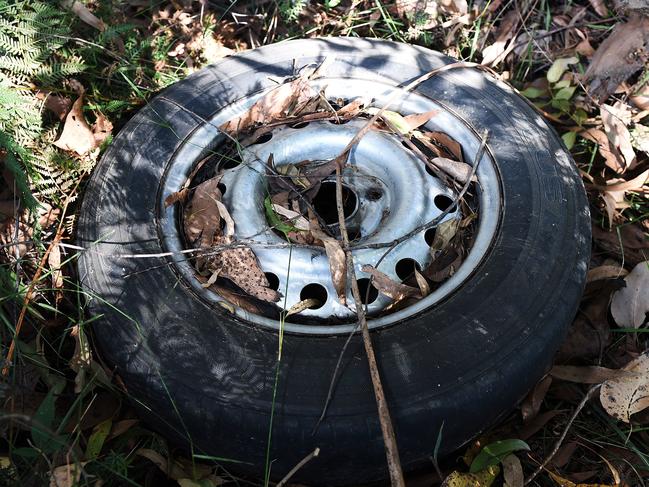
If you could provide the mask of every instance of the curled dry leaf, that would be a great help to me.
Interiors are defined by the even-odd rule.
[[[378,291],[397,302],[409,297],[421,297],[421,294],[419,290],[415,288],[395,281],[382,272],[370,265],[362,265],[361,271],[371,275],[373,279],[372,284],[376,287]]]
[[[433,255],[438,252],[444,250],[455,236],[459,227],[459,220],[453,218],[442,222],[436,228],[434,237],[430,249],[430,251]]]
[[[605,4],[604,0],[589,0],[589,2],[595,12],[601,17],[607,17],[608,15],[608,10]]]
[[[567,381],[585,384],[598,384],[611,379],[635,379],[637,374],[623,370],[613,369],[597,366],[576,366],[556,365],[550,370],[550,375],[555,378]]]
[[[625,167],[625,162],[622,156],[616,148],[611,145],[605,132],[601,130],[593,128],[590,128],[579,133],[580,136],[597,144],[600,155],[604,158],[606,166],[617,172],[621,172]]]
[[[589,270],[587,276],[587,283],[595,282],[601,280],[616,279],[621,277],[625,277],[629,272],[621,266],[611,265],[602,265]]]
[[[243,132],[257,125],[267,124],[286,117],[292,113],[299,113],[302,109],[312,98],[319,95],[309,84],[309,74],[305,73],[292,81],[281,84],[272,89],[253,104],[247,112],[221,125],[220,129],[230,134],[235,134]]]
[[[611,304],[611,312],[617,324],[622,327],[638,328],[644,324],[646,313],[649,313],[649,261],[645,261],[637,264],[631,272],[625,279],[626,287],[614,292]]]
[[[622,156],[624,163],[621,173],[632,165],[636,158],[631,139],[631,135],[627,127],[630,122],[630,113],[628,107],[620,102],[616,102],[614,106],[603,104],[600,107],[600,113],[606,134],[612,146],[616,148]]]
[[[625,377],[609,380],[604,383],[600,391],[600,398],[602,405],[607,412],[613,417],[623,421],[629,423],[632,415],[643,410],[649,406],[649,352],[645,352],[627,365],[624,370],[634,375],[631,377]]]
[[[428,282],[424,276],[415,268],[415,271],[414,271],[417,283],[419,287],[420,291],[422,297],[426,297],[430,292],[430,286]]]
[[[602,101],[615,91],[619,84],[627,79],[642,68],[649,58],[647,46],[649,42],[649,17],[637,15],[631,16],[628,22],[617,24],[610,35],[602,42],[596,51],[584,76],[584,80],[590,82],[590,92]]]
[[[304,300],[300,301],[292,306],[287,310],[286,317],[299,313],[309,308],[323,304],[317,299],[313,298],[309,298]]]
[[[185,210],[184,221],[184,228],[185,234],[191,245],[197,245],[201,248],[205,248],[211,246],[215,236],[220,230],[220,215],[219,208],[216,202],[221,200],[222,196],[218,185],[222,177],[217,176],[202,183],[195,188],[191,203]]]
[[[471,176],[472,168],[469,164],[442,157],[434,157],[430,162],[436,167],[456,180],[461,183],[466,183]]]
[[[103,115],[99,115],[95,124],[91,130],[87,122],[83,113],[83,94],[74,103],[71,109],[66,117],[61,135],[54,143],[54,145],[64,150],[72,151],[80,155],[84,155],[100,146],[103,141],[109,136],[112,129],[112,125]]]
[[[346,284],[347,280],[346,265],[346,258],[345,253],[341,246],[339,241],[334,238],[327,235],[320,229],[312,225],[311,233],[316,238],[323,242],[328,259],[331,276],[333,284],[341,304],[346,305]]]
[[[495,66],[501,62],[506,56],[502,54],[505,52],[507,43],[513,38],[520,19],[518,11],[512,10],[506,14],[500,24],[496,41],[482,50],[482,54],[483,58],[481,64],[487,66]]]
[[[433,131],[429,132],[423,132],[417,135],[417,137],[421,142],[434,152],[441,156],[445,154],[440,153],[438,147],[443,148],[446,155],[454,160],[462,162],[464,161],[462,152],[462,148],[460,144],[448,135],[442,132]],[[431,146],[436,148],[432,150]]]

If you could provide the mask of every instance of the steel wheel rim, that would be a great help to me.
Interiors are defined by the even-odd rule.
[[[172,254],[170,258],[176,270],[200,297],[211,304],[223,303],[224,298],[202,287],[186,254],[182,254],[183,242],[177,225],[178,209],[174,206],[165,209],[164,199],[183,185],[194,164],[222,142],[224,136],[218,133],[217,127],[250,107],[265,92],[259,92],[241,99],[220,110],[191,134],[173,157],[161,182],[158,201],[158,230],[165,249]],[[244,157],[245,165],[226,171],[224,201],[230,210],[238,228],[238,238],[259,234],[263,204],[253,198],[241,199],[253,177],[241,178],[241,167],[252,167],[259,173],[261,161],[270,151],[283,162],[299,162],[301,155],[315,157],[313,146],[304,153],[296,153],[286,141],[295,141],[301,137],[311,137],[315,133],[338,139],[338,145],[352,138],[362,120],[343,125],[332,125],[327,122],[313,123],[304,128],[283,127],[274,132],[270,141],[248,147],[259,155]],[[457,271],[428,296],[402,310],[368,320],[369,329],[381,328],[404,320],[433,306],[457,291],[487,255],[501,216],[501,187],[492,154],[487,150],[480,161],[476,174],[478,178],[478,228],[470,251]],[[426,124],[427,129],[445,132],[461,144],[467,163],[474,160],[481,140],[471,125],[444,104],[418,93],[403,91],[399,103],[392,104],[389,109],[405,114],[438,110],[438,114]],[[327,98],[353,99],[359,96],[373,100],[373,106],[382,106],[397,88],[392,85],[371,80],[340,78],[323,78],[313,82],[316,89],[326,87]],[[332,291],[329,273],[310,274],[289,279],[286,308],[298,301],[300,289],[311,283],[323,284],[329,297],[321,309],[304,311],[304,316],[316,317],[329,313],[351,321],[355,315],[353,298],[348,300],[348,314],[340,315],[341,307]],[[321,324],[285,323],[249,312],[235,306],[230,306],[238,317],[266,328],[304,334],[327,335],[352,332],[356,327],[356,323],[336,324]],[[394,277],[394,264],[409,252],[421,266],[423,233],[399,245],[400,249],[379,269]],[[264,271],[276,273],[280,270],[276,262],[269,266],[269,258],[282,242],[286,248],[286,242],[276,235],[264,235],[262,246],[252,245]],[[357,279],[368,277],[359,269],[362,264],[376,265],[376,255],[385,251],[379,250],[372,253],[353,251]],[[380,296],[374,303],[368,305],[370,314],[376,312],[376,305],[385,306],[389,300]],[[375,137],[360,141],[357,150],[363,160],[363,146],[379,140]],[[400,148],[401,162],[415,157],[397,141]],[[424,171],[424,162],[419,160],[418,177],[426,177],[429,184],[433,178]],[[436,215],[431,211],[420,214],[419,224],[431,220]],[[337,148],[330,147],[329,152],[320,154],[323,158],[336,156]],[[303,257],[290,261],[295,276],[295,262],[304,262]],[[381,198],[393,198],[394,188]],[[284,283],[280,275],[280,292],[285,293]],[[364,202],[364,193],[360,193],[359,206]],[[382,151],[391,144],[383,140]],[[439,195],[444,193],[443,188],[435,187]],[[386,241],[384,231],[378,241]],[[395,233],[390,240],[401,236]],[[322,271],[322,258],[318,269]],[[396,185],[403,186],[403,179]],[[281,154],[282,147],[287,149]]]

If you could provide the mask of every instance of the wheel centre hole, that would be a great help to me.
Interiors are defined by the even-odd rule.
[[[324,181],[321,185],[319,190],[313,200],[313,207],[327,225],[338,224],[338,215],[336,203],[336,183],[333,181]],[[342,189],[343,209],[345,218],[351,217],[357,206],[357,196],[353,190],[343,184]]]

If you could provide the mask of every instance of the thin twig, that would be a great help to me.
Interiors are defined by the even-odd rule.
[[[581,411],[601,386],[601,384],[597,384],[590,388],[582,400],[578,405],[566,425],[561,435],[555,444],[552,451],[531,475],[525,480],[524,485],[528,485],[544,470],[548,463],[552,460],[559,450],[569,431],[574,421]]]
[[[71,192],[68,194],[61,212],[60,221],[54,238],[46,250],[41,259],[37,270],[29,285],[24,298],[23,303],[9,348],[1,373],[4,378],[8,376],[11,363],[15,352],[16,340],[19,335],[26,316],[26,312],[38,282],[47,262],[49,256],[52,251],[59,243],[65,230],[65,218],[67,209],[72,200],[72,197],[76,192],[85,174],[84,172],[79,178]]]
[[[400,463],[396,439],[377,363],[370,336],[365,313],[355,272],[352,253],[349,247],[349,238],[345,222],[342,185],[342,164],[338,163],[336,167],[336,204],[338,213],[339,225],[346,257],[348,279],[351,279],[351,287],[362,335],[370,372],[383,438],[391,484],[394,487],[406,487]]]
[[[303,467],[303,466],[314,458],[318,456],[320,452],[320,448],[316,447],[314,451],[313,451],[305,457],[289,471],[285,477],[277,483],[275,487],[283,487],[297,471]]]

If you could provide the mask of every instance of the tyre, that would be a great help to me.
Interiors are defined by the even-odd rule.
[[[202,453],[243,463],[223,463],[227,470],[258,478],[264,477],[271,411],[275,402],[270,450],[271,478],[281,478],[317,446],[321,454],[303,467],[293,479],[315,485],[355,484],[387,478],[384,447],[361,336],[354,335],[344,353],[325,419],[317,426],[340,355],[354,323],[353,317],[331,303],[283,326],[281,362],[275,383],[280,322],[225,304],[196,281],[179,237],[177,207],[165,208],[164,199],[182,186],[195,163],[223,140],[216,127],[251,105],[256,96],[305,67],[328,59],[324,82],[332,99],[370,96],[379,104],[399,86],[455,60],[423,48],[379,40],[332,38],[283,42],[227,58],[166,89],[128,122],[105,153],[88,184],[78,223],[78,240],[86,250],[79,258],[79,270],[90,313],[102,317],[93,323],[94,340],[106,361],[115,367],[146,421],[173,441]],[[455,273],[427,297],[401,310],[370,320],[370,329],[405,471],[429,461],[441,431],[440,454],[452,452],[512,410],[547,370],[578,307],[590,254],[590,219],[585,193],[574,162],[551,127],[509,87],[477,69],[463,68],[443,72],[402,95],[394,108],[406,113],[439,110],[428,126],[447,133],[460,142],[468,163],[477,153],[482,131],[488,129],[488,149],[478,165],[478,229],[470,252]],[[425,171],[410,169],[406,147],[391,160],[393,148],[372,133],[358,145],[359,154],[387,169],[382,182],[392,210],[376,229],[384,239],[393,240],[445,205],[418,187]],[[341,138],[348,141],[356,127],[324,123],[285,129],[267,143],[276,156],[288,147],[335,157]],[[263,196],[233,176],[223,196],[239,226],[252,225],[264,206]],[[303,291],[307,283],[328,283],[328,274],[294,249],[292,270]],[[423,233],[415,246],[405,242],[388,263],[395,268],[407,256],[419,262],[429,254]],[[258,256],[277,275],[287,257]],[[279,289],[299,301],[301,291],[282,282]],[[361,193],[357,205],[366,204]]]

